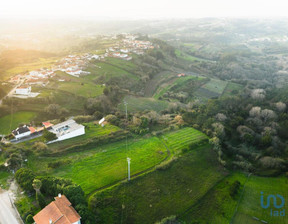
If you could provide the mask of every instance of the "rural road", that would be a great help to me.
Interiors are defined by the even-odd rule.
[[[10,92],[8,94],[1,99],[0,100],[0,107],[2,104],[3,99],[5,99],[5,98],[10,96],[13,95],[16,89],[23,84],[25,80],[20,81],[11,91],[10,89]],[[1,222],[0,224],[2,224]]]
[[[16,211],[12,205],[11,200],[13,200],[11,195],[13,195],[12,191],[10,190],[8,191],[0,189],[0,224],[23,224],[23,222],[21,221],[19,216]],[[13,186],[13,183],[12,184]]]

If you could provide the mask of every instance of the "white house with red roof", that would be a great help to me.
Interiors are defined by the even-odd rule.
[[[80,216],[77,212],[72,206],[71,202],[69,201],[65,195],[63,195],[59,194],[58,197],[55,197],[55,201],[52,202],[44,208],[38,213],[33,217],[35,224],[81,224],[81,220],[80,222],[81,217]]]

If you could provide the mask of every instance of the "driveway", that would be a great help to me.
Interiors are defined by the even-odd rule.
[[[0,224],[23,224],[22,220],[20,220],[20,218],[16,210],[12,204],[13,196],[12,196],[13,194],[11,190],[8,191],[0,189]]]

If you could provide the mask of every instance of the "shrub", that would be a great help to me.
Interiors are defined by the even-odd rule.
[[[236,194],[237,195],[240,188],[241,184],[237,179],[236,181],[234,181],[232,185],[231,185],[229,189],[229,193],[232,198],[235,198]]]
[[[34,222],[33,216],[30,214],[26,217],[26,223],[29,224],[33,224]]]
[[[15,176],[16,180],[20,186],[21,186],[23,190],[31,192],[34,190],[32,184],[35,177],[34,173],[29,169],[25,168],[21,168],[16,172]]]
[[[56,139],[57,139],[56,134],[53,133],[48,131],[47,129],[44,129],[43,133],[43,137],[44,137],[46,141],[52,141]]]
[[[71,160],[59,160],[61,161],[49,162],[48,164],[48,168],[57,168],[61,166],[66,165],[71,163]]]

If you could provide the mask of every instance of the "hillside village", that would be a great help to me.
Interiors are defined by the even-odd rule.
[[[72,76],[77,77],[89,74],[91,74],[85,70],[87,67],[91,60],[105,60],[106,57],[112,57],[130,61],[129,60],[133,59],[131,54],[143,55],[146,50],[150,49],[154,49],[154,45],[149,41],[141,41],[137,40],[138,36],[129,34],[122,34],[122,39],[119,41],[115,41],[114,45],[106,49],[104,54],[97,55],[89,53],[78,55],[70,55],[57,61],[53,67],[49,68],[42,68],[38,70],[34,71],[30,71],[26,73],[22,74],[18,74],[10,78],[8,82],[16,85],[22,84],[16,89],[18,89],[15,93],[15,95],[29,95],[31,91],[29,91],[25,88],[21,85],[29,86],[34,85],[46,86],[51,78],[55,77],[57,71],[61,71],[66,73]],[[19,91],[19,89],[25,89],[23,92]],[[115,36],[112,36],[111,39],[115,39]],[[64,81],[63,79],[58,81]]]

